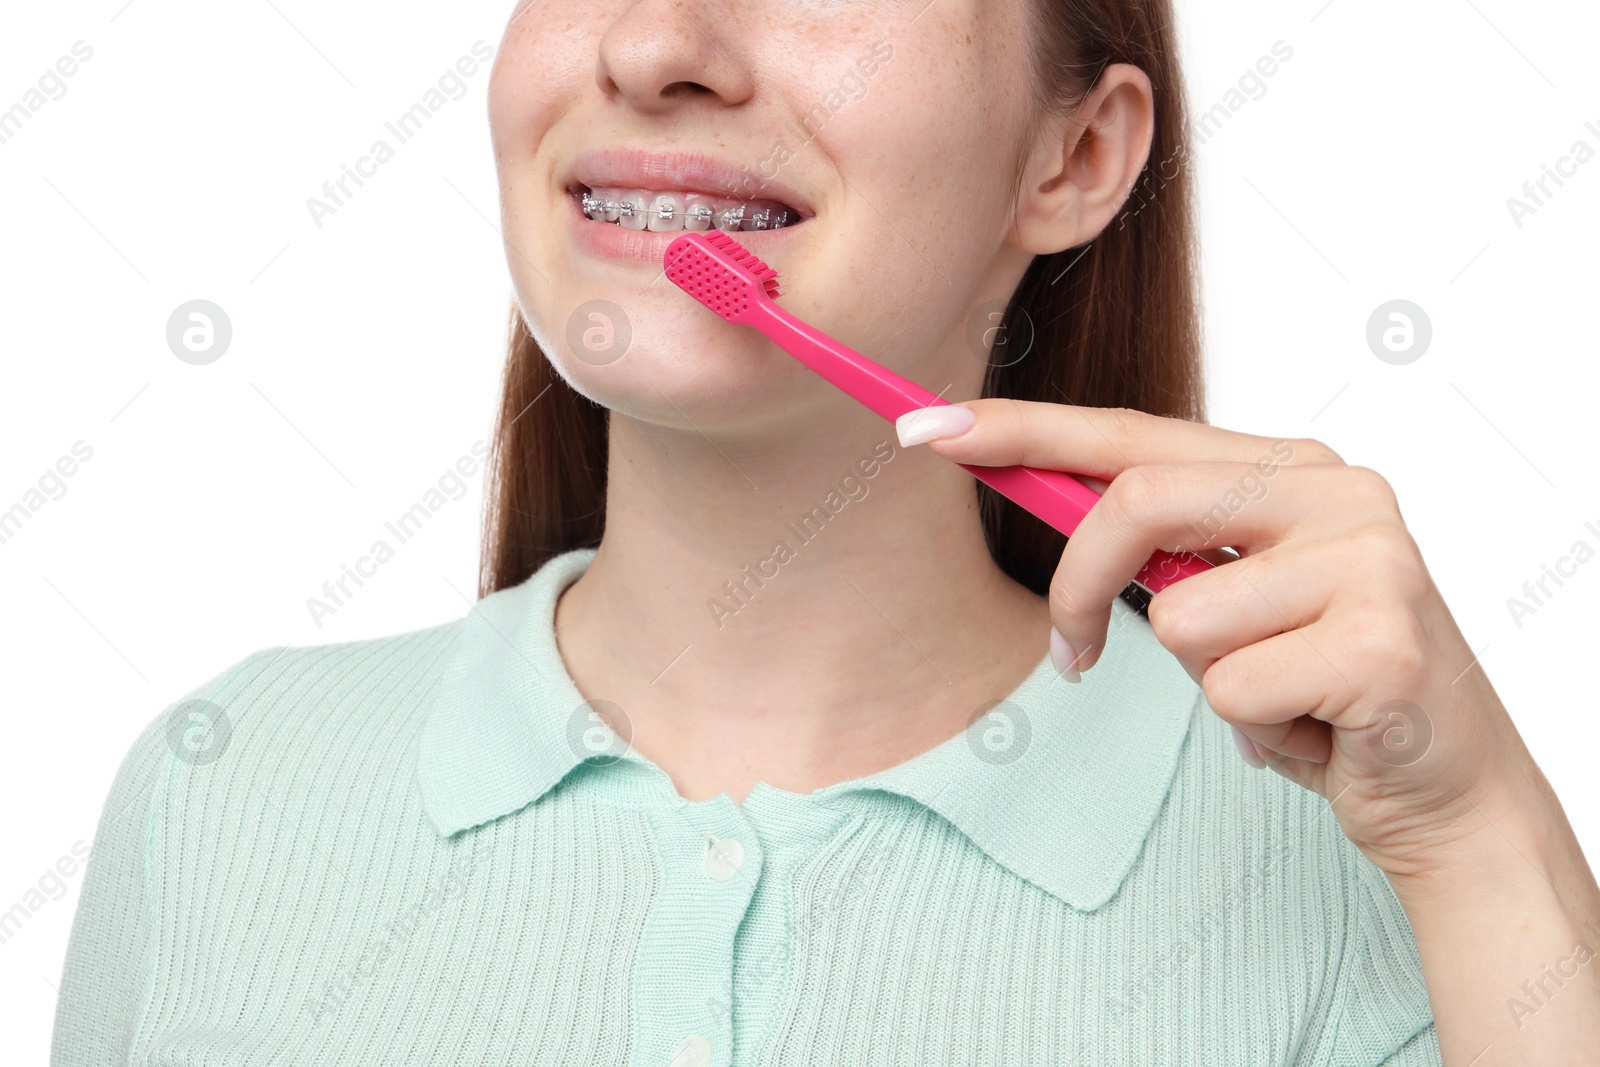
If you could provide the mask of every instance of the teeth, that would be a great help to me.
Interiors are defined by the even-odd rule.
[[[714,212],[714,206],[710,201],[702,198],[688,202],[685,208],[684,229],[691,231],[705,231],[711,229]]]
[[[655,195],[649,202],[649,209],[647,217],[647,228],[652,231],[678,231],[685,227],[683,198],[671,193],[661,193]]]
[[[583,189],[579,195],[580,209],[589,220],[615,223],[629,229],[661,232],[721,230],[725,232],[743,232],[784,228],[803,221],[798,212],[776,201],[764,199],[748,201],[709,196],[705,194],[618,188]]]
[[[648,195],[644,190],[633,190],[622,195],[618,200],[618,222],[625,228],[642,231],[646,226],[646,214]]]

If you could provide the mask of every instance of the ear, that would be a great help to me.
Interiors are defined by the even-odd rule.
[[[1151,83],[1142,70],[1129,64],[1112,64],[1105,69],[1097,85],[1071,114],[1051,118],[1044,123],[1026,164],[1019,195],[1012,239],[1023,251],[1033,254],[1051,254],[1093,240],[1113,220],[1131,192],[1148,159],[1154,129],[1154,101]]]

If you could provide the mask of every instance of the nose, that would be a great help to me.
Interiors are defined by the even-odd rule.
[[[701,97],[712,104],[737,105],[752,96],[755,87],[740,58],[745,53],[729,30],[736,10],[712,3],[681,4],[674,0],[639,0],[611,23],[600,42],[596,78],[600,89],[608,98],[621,99],[644,113],[657,114],[682,106],[685,101]]]

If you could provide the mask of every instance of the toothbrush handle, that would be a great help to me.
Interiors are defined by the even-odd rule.
[[[746,321],[808,368],[891,423],[908,411],[950,403],[918,384],[882,366],[796,318],[773,302],[752,299]],[[988,466],[960,463],[961,467],[1069,538],[1100,495],[1067,473],[1021,465]],[[1158,550],[1133,579],[1152,595],[1183,578],[1212,569],[1212,565],[1197,555]]]

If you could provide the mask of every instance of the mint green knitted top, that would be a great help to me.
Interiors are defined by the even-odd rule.
[[[1121,600],[1101,662],[1076,686],[1058,679],[1048,659],[960,736],[889,770],[801,795],[759,784],[745,800],[683,801],[665,774],[586,705],[557,652],[554,601],[595,556],[585,548],[554,557],[526,582],[486,597],[462,619],[393,637],[255,652],[173,704],[142,731],[114,780],[95,837],[61,979],[52,1064],[117,1065],[780,1065],[1439,1065],[1440,1058],[1413,937],[1386,879],[1344,838],[1324,799],[1244,762],[1191,679]]]

